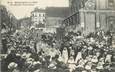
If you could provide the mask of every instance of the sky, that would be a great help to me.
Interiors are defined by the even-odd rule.
[[[56,7],[68,7],[69,5],[69,4],[68,0],[0,0],[2,5],[5,5],[8,10],[12,13],[13,13],[14,16],[18,19],[25,17],[29,17],[30,15],[32,10],[36,7],[42,8],[49,7],[53,7],[51,6]],[[23,2],[27,2],[29,3],[24,3],[23,5]],[[32,5],[27,5],[30,4]]]

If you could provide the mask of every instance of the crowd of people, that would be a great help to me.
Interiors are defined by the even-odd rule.
[[[113,49],[111,45],[112,43],[112,34],[109,32],[105,33],[104,31],[100,31],[96,33],[91,33],[85,37],[86,36],[82,36],[80,32],[74,33],[75,32],[70,32],[65,35],[61,40],[57,40],[56,37],[56,35],[52,34],[44,34],[40,36],[42,38],[38,41],[37,41],[33,38],[29,38],[22,36],[21,38],[19,33],[17,33],[13,36],[10,37],[10,39],[7,38],[9,42],[7,45],[8,48],[6,56],[3,57],[1,62],[2,64],[2,72],[110,72],[112,63],[114,61],[113,56]]]

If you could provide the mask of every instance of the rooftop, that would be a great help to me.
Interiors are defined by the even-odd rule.
[[[45,9],[39,8],[37,7],[34,9],[35,10],[31,12],[45,12]]]

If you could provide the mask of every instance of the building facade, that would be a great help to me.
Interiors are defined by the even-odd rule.
[[[85,35],[89,34],[91,32],[95,32],[101,29],[102,30],[107,31],[109,30],[114,32],[115,30],[115,24],[114,26],[115,20],[115,0],[69,0],[71,11],[71,15],[67,18],[65,20],[63,23],[65,24],[66,28],[68,28],[68,26],[73,29],[71,26],[75,27],[75,26],[77,27],[73,30],[77,31],[79,30]],[[76,22],[73,21],[76,20]],[[80,3],[77,3],[78,2]]]
[[[83,29],[83,33],[86,35],[90,33],[91,32],[95,32],[99,30],[104,30],[105,32],[109,30],[110,31],[115,31],[115,26],[114,28],[115,24],[114,26],[115,21],[114,23],[115,17],[115,10],[114,12],[115,8],[115,0],[87,0],[89,1],[85,2],[85,7],[80,9],[79,11],[80,13],[80,20],[81,18],[80,22]]]
[[[34,10],[34,11],[31,12],[31,16],[32,26],[34,26],[38,28],[42,28],[43,27],[44,29],[46,22],[46,16],[45,9],[41,9],[36,7]]]
[[[79,10],[85,6],[84,4],[87,0],[82,1],[84,0],[69,0],[70,14],[66,19],[64,19],[62,24],[63,24],[64,27],[65,25],[65,31],[67,32],[71,32],[72,31],[76,32],[80,30],[81,30],[80,21],[80,14]]]

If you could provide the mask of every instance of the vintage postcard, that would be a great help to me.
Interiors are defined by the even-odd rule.
[[[0,0],[0,72],[115,72],[115,0]]]

